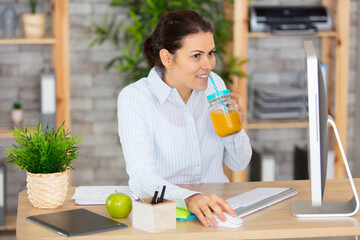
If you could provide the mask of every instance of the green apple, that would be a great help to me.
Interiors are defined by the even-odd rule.
[[[112,217],[119,218],[123,218],[127,217],[130,213],[132,209],[132,202],[131,198],[127,195],[122,193],[113,193],[107,197],[106,204],[106,208],[108,212]]]

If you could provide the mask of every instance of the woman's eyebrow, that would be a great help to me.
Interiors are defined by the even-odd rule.
[[[189,53],[192,53],[196,52],[199,53],[204,53],[204,51],[200,50],[194,50]],[[216,47],[215,47],[208,52],[210,52],[216,50]]]

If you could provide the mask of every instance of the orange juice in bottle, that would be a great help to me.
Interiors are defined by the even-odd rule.
[[[210,115],[216,134],[221,137],[224,137],[240,132],[242,128],[242,125],[238,111],[235,101],[231,98],[230,94],[230,90],[220,91],[215,93],[208,96],[207,97],[210,105],[209,109]]]

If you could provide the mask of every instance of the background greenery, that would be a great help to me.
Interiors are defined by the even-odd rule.
[[[119,56],[110,60],[106,66],[107,69],[113,67],[120,70],[126,84],[136,81],[143,77],[147,76],[150,69],[147,65],[145,59],[142,55],[142,51],[143,43],[147,36],[151,34],[162,16],[169,11],[181,9],[191,9],[196,11],[211,22],[215,30],[214,40],[216,45],[217,65],[215,70],[224,80],[227,84],[231,82],[231,75],[242,76],[247,76],[246,74],[238,70],[238,66],[246,62],[246,60],[235,59],[229,51],[226,44],[233,39],[230,30],[233,24],[233,21],[226,19],[223,9],[223,5],[222,1],[216,0],[115,0],[111,2],[111,7],[118,7],[127,8],[131,20],[131,24],[126,24],[123,22],[117,22],[115,17],[110,21],[107,12],[104,16],[104,20],[101,27],[99,24],[93,23],[90,32],[95,37],[89,46],[92,47],[96,44],[101,44],[105,41],[109,40],[113,42],[119,49]],[[123,33],[125,37],[125,44],[119,47],[119,37]],[[233,5],[233,0],[228,2]]]

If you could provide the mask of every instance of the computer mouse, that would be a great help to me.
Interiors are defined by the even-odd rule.
[[[237,217],[234,217],[227,213],[224,213],[225,216],[227,220],[225,220],[234,224],[241,225],[245,222],[244,221],[242,218],[235,216]]]
[[[229,227],[233,228],[240,227],[244,222],[244,220],[242,218],[238,217],[233,217],[229,214],[224,212],[225,213],[223,213],[226,218],[226,221],[224,222],[222,222],[218,216],[214,213],[213,215],[215,219],[217,222],[217,226],[220,227]],[[208,219],[207,219],[210,225],[212,225]]]

